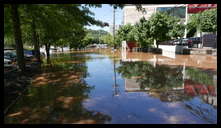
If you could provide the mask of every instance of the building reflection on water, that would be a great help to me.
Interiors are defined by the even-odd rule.
[[[149,96],[154,97],[159,99],[163,102],[180,102],[184,103],[185,108],[189,110],[194,115],[207,120],[213,123],[216,117],[216,111],[217,106],[217,88],[216,71],[212,70],[206,66],[207,70],[202,70],[199,65],[195,67],[191,66],[194,62],[188,62],[188,59],[180,62],[176,62],[176,58],[171,58],[163,56],[157,55],[150,55],[144,59],[144,56],[140,55],[137,57],[132,54],[122,53],[121,61],[121,65],[118,69],[119,73],[125,78],[125,91],[130,92],[135,92],[139,91],[146,92]],[[175,64],[172,63],[175,62]]]
[[[159,99],[163,102],[183,102],[188,109],[197,115],[204,118],[214,118],[212,116],[208,116],[211,112],[217,108],[217,85],[216,64],[208,64],[205,58],[211,58],[208,56],[206,57],[199,56],[199,59],[189,61],[191,56],[185,58],[180,62],[179,62],[181,55],[177,57],[173,55],[165,56],[150,54],[146,56],[143,56],[142,53],[134,53],[126,52],[122,53],[121,62],[122,65],[118,68],[119,74],[120,72],[125,79],[125,91],[130,92],[135,92],[140,91],[149,93],[148,95]],[[194,98],[202,99],[199,104],[192,103]],[[204,106],[209,105],[213,106],[212,108]],[[200,64],[205,62],[209,65]],[[194,62],[196,66],[194,66]]]

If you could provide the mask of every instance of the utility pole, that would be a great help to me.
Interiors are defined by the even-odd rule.
[[[113,5],[113,39],[114,47],[114,51],[116,49],[115,40],[115,7]]]
[[[114,61],[113,59],[114,65],[114,84],[113,88],[114,88],[113,96],[119,96],[120,93],[119,86],[116,81],[116,65],[115,54],[114,56]]]
[[[186,4],[185,17],[185,25],[187,25],[188,19],[188,4]],[[188,37],[187,36],[187,28],[185,26],[185,31],[184,38]]]

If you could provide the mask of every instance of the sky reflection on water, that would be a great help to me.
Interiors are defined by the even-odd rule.
[[[158,62],[143,60],[136,62],[128,62],[123,60],[118,52],[116,56],[111,52],[95,53],[85,53],[73,53],[54,56],[56,66],[53,72],[48,72],[44,74],[49,81],[52,78],[60,82],[52,82],[47,85],[43,84],[41,86],[33,85],[21,100],[14,106],[5,119],[5,123],[84,123],[132,123],[152,124],[171,123],[186,123],[188,124],[201,123],[205,124],[210,123],[217,123],[217,101],[216,68],[211,69],[207,64],[204,71],[202,66],[197,68],[193,67],[190,63],[173,65],[168,65],[169,61],[162,62],[159,55],[153,55],[146,55],[153,60],[158,60]],[[81,76],[80,84],[74,82],[77,74]],[[132,59],[138,56],[144,56],[137,53]],[[174,61],[167,58],[172,64]],[[43,76],[37,76],[38,80]],[[62,81],[64,76],[66,81]]]
[[[112,119],[109,123],[217,123],[217,111],[215,107],[217,103],[211,103],[211,98],[216,102],[216,94],[211,95],[216,91],[206,93],[196,88],[194,95],[191,95],[192,91],[185,87],[205,86],[209,86],[204,84],[213,84],[213,76],[207,75],[207,73],[194,68],[179,66],[171,66],[157,65],[157,68],[147,62],[124,62],[116,61],[116,69],[121,69],[121,72],[116,72],[117,88],[114,84],[114,61],[107,57],[103,59],[103,55],[97,54],[91,54],[93,59],[87,62],[89,77],[86,78],[87,83],[91,83],[88,85],[94,85],[95,89],[90,94],[90,99],[85,101],[84,106],[88,108],[88,109],[100,111],[106,114],[111,115]],[[135,82],[130,85],[125,84],[129,80],[130,80],[135,78]],[[142,86],[149,85],[150,90],[141,89]],[[188,72],[190,75],[183,78],[184,67],[187,75]],[[189,77],[202,77],[201,79],[208,79],[200,82],[200,79],[191,78]],[[130,91],[126,91],[127,85],[132,88]],[[145,74],[145,69],[153,69]],[[157,84],[162,85],[157,88],[152,88]],[[191,76],[192,70],[195,70],[194,75]],[[118,89],[118,96],[114,96],[114,95]],[[216,76],[216,72],[211,71],[214,76]],[[144,76],[137,79],[137,75]],[[206,101],[203,96],[210,99]],[[145,75],[149,80],[144,80]],[[152,81],[152,87],[150,85]],[[138,65],[136,70],[136,65]]]

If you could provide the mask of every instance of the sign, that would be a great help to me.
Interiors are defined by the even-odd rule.
[[[188,4],[188,13],[198,13],[208,9],[217,8],[217,4]]]

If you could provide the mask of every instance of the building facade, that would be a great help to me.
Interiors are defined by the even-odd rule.
[[[134,5],[129,5],[129,4],[125,6],[123,10],[123,23],[124,25],[128,24],[132,24],[133,25],[137,23],[143,17],[148,20],[151,16],[153,14],[159,11],[160,12],[166,12],[171,15],[176,17],[181,18],[182,21],[185,22],[186,14],[186,5],[184,4],[143,4],[142,6],[145,10],[147,12],[139,12]]]

